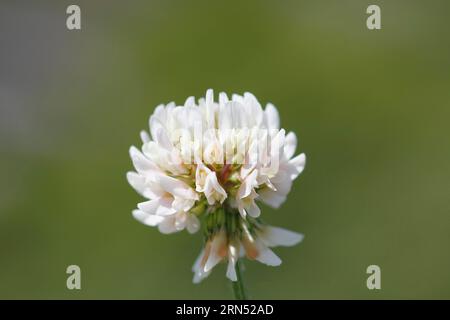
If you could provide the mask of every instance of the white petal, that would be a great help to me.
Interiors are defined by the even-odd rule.
[[[198,195],[194,192],[194,190],[185,183],[181,181],[171,177],[165,175],[162,175],[158,176],[158,181],[163,189],[175,196],[186,199],[191,199],[196,200],[198,199]]]
[[[219,108],[218,122],[218,128],[220,131],[224,131],[229,130],[232,128],[232,118],[231,107],[230,109],[231,102],[226,102],[225,104],[221,104]]]
[[[273,104],[269,103],[268,103],[265,108],[264,112],[266,119],[267,127],[269,130],[274,129],[279,129],[280,125],[280,122],[279,115],[278,111]]]
[[[155,140],[158,144],[159,145],[165,149],[170,151],[173,147],[173,146],[170,140],[169,135],[166,129],[162,127],[161,127],[156,130],[156,138]]]
[[[184,104],[185,107],[193,107],[195,104],[195,97],[191,96],[187,98]]]
[[[147,202],[138,203],[138,205],[137,205],[140,210],[153,215],[155,214],[157,209],[159,206],[159,199],[152,199],[154,200],[145,201]]]
[[[156,118],[157,119],[162,123],[164,123],[166,122],[167,114],[167,110],[168,110],[163,104],[159,104],[155,109],[153,113],[154,114],[149,117],[149,128],[151,129],[152,126],[151,125],[152,119]],[[150,131],[151,133],[151,130]]]
[[[289,173],[291,181],[292,180],[296,179],[298,176],[304,169],[306,162],[306,157],[304,153],[302,153],[289,161],[290,168]]]
[[[176,197],[175,196],[175,200],[172,202],[172,206],[175,210],[180,211],[186,212],[190,210],[193,206],[195,202],[195,201],[191,199],[187,199]]]
[[[214,101],[214,94],[213,89],[208,89],[206,93],[205,101],[206,105],[212,105]]]
[[[148,201],[140,203],[138,203],[138,208],[141,210],[150,214],[153,214],[161,216],[167,216],[176,213],[176,210],[171,206],[172,201],[170,199],[162,197],[163,198],[158,198]]]
[[[130,156],[137,171],[141,173],[156,173],[160,172],[160,169],[149,159],[142,154],[136,147],[132,146],[129,151],[130,155]]]
[[[168,132],[166,128],[162,122],[157,117],[153,116],[150,119],[150,129],[152,138],[158,145],[166,150],[170,151],[173,147],[173,146],[170,140]]]
[[[187,218],[188,218],[186,213],[184,212],[180,212],[175,215],[175,228],[179,231],[184,230],[186,226],[187,222]]]
[[[291,179],[286,175],[283,176],[286,176],[286,179],[282,180],[279,182],[272,181],[274,186],[275,186],[276,192],[277,194],[282,195],[286,195],[290,192],[292,185],[293,184]]]
[[[227,94],[223,92],[219,93],[219,104],[221,105],[225,105],[229,100]]]
[[[286,199],[286,195],[279,194],[275,191],[268,189],[264,189],[266,190],[262,190],[258,191],[259,195],[259,199],[261,200],[268,205],[276,209],[280,207],[282,203],[284,203]]]
[[[232,115],[232,124],[233,128],[242,128],[246,126],[246,116],[244,112],[244,108],[242,104],[238,102],[231,102],[230,109],[231,107]]]
[[[258,207],[254,201],[253,202],[250,206],[249,205],[246,209],[247,212],[249,216],[256,218],[260,216],[260,212],[261,212],[259,207]]]
[[[150,226],[156,226],[164,220],[164,218],[159,216],[149,214],[140,210],[133,210],[133,212],[132,213],[134,218],[144,224]]]
[[[261,235],[262,239],[267,245],[272,247],[275,246],[293,246],[299,243],[303,240],[304,236],[305,235],[295,232],[282,228],[270,226],[266,226]]]
[[[148,133],[144,130],[143,129],[140,133],[140,136],[143,143],[146,143],[150,141],[150,137]]]
[[[248,116],[252,121],[253,125],[254,125],[258,127],[262,124],[264,114],[262,108],[260,104],[254,95],[248,92],[244,93],[244,99],[245,103],[249,106],[248,115]]]
[[[200,228],[200,222],[198,218],[194,215],[193,214],[189,214],[186,226],[188,232],[192,234],[197,232]]]
[[[226,274],[227,278],[234,282],[237,281],[237,276],[235,268],[235,263],[229,259]]]
[[[156,112],[159,108],[159,106],[155,111],[155,112],[152,116],[151,115],[149,120],[150,134],[153,141],[158,142],[158,140],[157,136],[158,136],[157,132],[160,128],[164,128],[163,122],[164,123],[165,122],[163,118],[167,117],[166,116],[165,114],[166,112],[163,106],[162,112],[160,112],[160,116],[158,116]]]
[[[278,170],[280,161],[280,159],[282,159],[284,151],[285,139],[285,130],[281,128],[271,140],[271,148],[270,152],[271,162],[271,169],[274,170]]]
[[[207,198],[209,205],[213,205],[216,201],[218,197],[220,202],[222,204],[227,197],[227,193],[219,183],[215,172],[210,172],[207,177],[205,185],[204,192]]]
[[[203,272],[195,273],[193,279],[193,283],[196,284],[200,283],[201,281],[209,276],[210,272],[210,271],[208,272]]]
[[[201,265],[201,262],[203,258],[205,251],[206,250],[202,249],[201,252],[196,259],[191,269],[192,272],[195,272],[199,270]]]
[[[141,176],[135,172],[127,172],[127,179],[129,183],[136,191],[142,195],[143,195],[145,188],[145,178]]]
[[[237,194],[240,199],[242,199],[248,197],[256,186],[257,186],[257,176],[258,172],[257,170],[253,170],[251,174],[247,176],[242,184],[239,189]]]
[[[260,262],[269,266],[276,266],[280,265],[282,261],[281,260],[273,251],[268,248],[264,246],[265,247],[261,247],[259,254],[256,258],[256,260]]]
[[[222,258],[218,256],[215,252],[211,252],[206,263],[205,264],[204,271],[207,272],[211,271],[222,259]]]
[[[235,267],[237,260],[239,257],[239,252],[237,251],[237,247],[233,245],[230,245],[229,248],[228,264],[227,268],[226,277],[232,281],[237,281],[237,276],[236,272]]]
[[[297,138],[295,134],[296,133],[290,132],[286,135],[285,139],[284,152],[284,153],[287,159],[289,159],[294,155],[297,145]]]
[[[247,214],[246,210],[245,209],[242,204],[243,203],[239,203],[238,208],[238,210],[242,218],[245,219]]]

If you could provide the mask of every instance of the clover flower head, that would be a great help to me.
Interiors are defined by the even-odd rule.
[[[244,256],[271,266],[278,266],[282,261],[270,248],[276,246],[291,246],[301,242],[303,235],[280,228],[267,225],[262,221],[259,203],[264,203],[276,209],[285,201],[294,181],[305,167],[305,154],[294,156],[297,143],[296,134],[281,129],[278,111],[271,103],[263,109],[251,92],[242,95],[233,94],[230,99],[224,92],[219,94],[218,101],[214,101],[213,90],[208,90],[205,97],[195,101],[194,97],[189,97],[181,107],[172,102],[166,105],[159,105],[149,119],[149,132],[141,131],[142,148],[131,146],[130,155],[136,171],[127,173],[128,182],[141,195],[148,200],[138,204],[132,215],[145,225],[157,227],[160,232],[168,234],[186,229],[190,234],[202,229],[206,243],[192,269],[195,284],[208,276],[215,265],[222,261],[228,261],[227,277],[233,281],[237,280],[235,266],[238,259]]]

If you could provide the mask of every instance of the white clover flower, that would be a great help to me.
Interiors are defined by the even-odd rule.
[[[205,246],[193,267],[195,284],[205,278],[220,261],[228,260],[227,277],[233,281],[237,280],[235,264],[243,256],[275,267],[282,262],[269,247],[277,246],[291,246],[300,242],[304,236],[294,232],[266,225],[260,218],[261,212],[258,201],[277,208],[285,201],[294,181],[305,167],[305,154],[294,156],[297,143],[296,135],[292,132],[285,134],[285,130],[281,128],[277,109],[269,103],[264,110],[252,94],[246,93],[242,96],[233,94],[230,100],[225,93],[220,93],[218,102],[213,101],[213,90],[208,90],[205,98],[199,99],[197,105],[193,97],[189,97],[182,107],[172,103],[158,106],[149,120],[150,134],[145,131],[141,132],[142,146],[140,151],[134,146],[130,148],[130,156],[137,172],[127,172],[127,178],[132,187],[147,200],[138,204],[132,216],[148,226],[157,226],[162,233],[171,233],[187,229],[191,234],[203,227]]]

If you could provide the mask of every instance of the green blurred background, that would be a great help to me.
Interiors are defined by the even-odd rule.
[[[261,299],[349,299],[450,298],[450,127],[450,34],[448,1],[155,1],[76,1],[82,12],[82,31],[68,31],[65,24],[68,1],[2,1],[0,5],[0,298],[124,299],[219,299],[232,297],[224,265],[220,265],[205,282],[194,286],[190,269],[201,248],[201,236],[182,233],[169,236],[135,222],[130,212],[141,199],[127,183],[124,174],[133,168],[127,152],[130,145],[140,145],[139,136],[156,104],[174,101],[181,104],[189,95],[203,96],[208,88],[231,93],[253,92],[263,104],[270,101],[279,108],[283,127],[298,133],[300,150],[308,155],[306,170],[297,180],[287,202],[277,211],[264,206],[263,215],[268,222],[305,233],[305,241],[296,247],[275,249],[284,262],[278,269],[251,262],[246,263],[246,281],[251,297]],[[369,31],[365,26],[367,5],[379,4],[382,14],[382,31]],[[82,269],[82,291],[66,289],[66,266],[77,263]],[[382,290],[369,291],[366,286],[366,268],[373,263],[382,267]]]

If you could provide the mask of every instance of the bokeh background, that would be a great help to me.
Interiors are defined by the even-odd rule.
[[[133,220],[130,212],[141,199],[127,183],[124,174],[133,168],[127,152],[130,145],[139,145],[139,131],[144,128],[156,104],[173,101],[182,104],[188,95],[203,96],[207,88],[230,93],[250,91],[264,104],[270,101],[280,109],[283,128],[297,132],[300,150],[308,154],[307,168],[296,182],[287,202],[277,211],[264,206],[263,215],[268,222],[305,233],[302,245],[275,250],[285,262],[278,269],[251,262],[246,263],[246,283],[253,299],[387,299],[450,298],[450,52],[449,1],[426,1],[278,1],[274,0],[216,1],[74,1],[82,10],[82,31],[67,31],[65,10],[72,1],[0,1],[0,298],[122,299],[219,299],[232,297],[224,265],[219,266],[205,282],[193,286],[190,268],[200,250],[202,238],[182,232],[168,237]],[[365,26],[367,5],[379,4],[382,11],[382,31],[369,31]],[[66,290],[66,266],[77,263],[82,269],[82,291]],[[373,263],[382,267],[382,290],[370,292],[366,287],[366,268]]]

